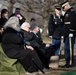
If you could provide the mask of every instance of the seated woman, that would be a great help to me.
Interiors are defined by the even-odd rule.
[[[13,59],[18,59],[18,60],[22,65],[27,72],[31,73],[36,72],[40,69],[43,70],[43,66],[42,63],[39,58],[36,52],[33,47],[26,45],[24,40],[23,39],[21,32],[20,34],[20,30],[19,19],[16,17],[14,16],[12,17],[8,20],[4,26],[4,31],[2,41],[2,46],[3,50],[7,56]],[[35,61],[36,65],[34,63]]]
[[[41,36],[40,36],[35,33],[38,33],[39,29],[40,28],[36,25],[32,25],[32,27],[30,27],[30,24],[26,22],[25,22],[21,25],[21,29],[24,34],[24,36],[25,40],[29,41],[31,46],[35,49],[41,60],[45,68],[50,68],[48,67],[49,63],[50,56],[54,55],[54,51],[53,50],[50,46],[50,44],[47,44],[43,43]],[[31,33],[30,31],[31,28]]]

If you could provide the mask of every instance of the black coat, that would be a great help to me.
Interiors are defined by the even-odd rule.
[[[62,35],[66,37],[67,35],[68,37],[69,33],[73,33],[75,36],[74,32],[75,34],[76,26],[76,14],[73,8],[71,6],[71,8],[67,10],[64,16],[64,25],[62,31]]]
[[[61,15],[60,18],[55,14],[53,16],[52,13],[49,19],[48,28],[49,36],[53,36],[54,39],[60,39],[61,37],[61,32],[63,24],[63,17]]]
[[[33,33],[32,35],[31,33],[24,30],[21,30],[21,31],[23,34],[23,36],[26,42],[25,43],[25,44],[30,45],[33,47],[39,48],[39,45],[34,39]]]
[[[22,38],[23,37],[21,37],[18,35],[16,34],[18,34],[17,31],[16,31],[11,28],[9,28],[5,30],[3,34],[2,43],[2,47],[4,51],[6,54],[7,55],[10,57],[12,56],[12,57],[17,55],[22,51],[20,50],[24,50],[24,42]]]
[[[1,19],[0,17],[0,29],[3,28],[4,25],[7,21],[7,19],[2,17]],[[0,33],[0,42],[2,42],[2,33]]]
[[[31,41],[33,39],[33,35],[31,35],[31,33],[26,31],[22,29],[21,31],[23,34],[26,41]]]
[[[32,34],[33,38],[38,44],[40,48],[44,49],[44,48],[46,44],[44,43],[43,42],[43,41],[40,35],[36,34],[32,32],[31,31],[31,36]]]
[[[0,28],[2,28],[7,21],[7,19],[5,18],[0,18]]]

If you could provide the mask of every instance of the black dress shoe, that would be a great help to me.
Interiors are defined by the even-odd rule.
[[[69,67],[74,67],[76,65],[73,64],[71,65],[67,66]]]
[[[61,66],[61,68],[68,68],[76,66],[72,64],[73,65],[69,65],[65,64],[64,66]]]

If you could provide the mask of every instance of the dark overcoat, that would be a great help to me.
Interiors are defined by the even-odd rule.
[[[49,19],[48,28],[49,36],[51,36],[55,39],[60,39],[61,37],[61,33],[63,25],[63,16],[60,15],[60,19],[56,14],[51,14]]]
[[[64,25],[62,31],[62,35],[66,37],[70,34],[68,33],[73,33],[75,36],[76,28],[76,13],[74,9],[73,8],[72,6],[71,8],[67,10],[64,16]]]

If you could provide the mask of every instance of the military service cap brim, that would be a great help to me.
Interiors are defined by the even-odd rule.
[[[61,6],[59,4],[55,4],[54,8],[55,6],[55,9],[60,10],[61,10]]]
[[[64,2],[60,4],[62,5],[60,6],[64,7],[70,3],[67,1]]]

